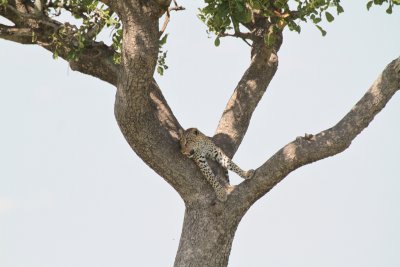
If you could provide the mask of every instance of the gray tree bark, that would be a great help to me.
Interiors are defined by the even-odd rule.
[[[232,214],[224,213],[222,205],[212,205],[209,207],[200,207],[196,208],[188,207],[186,208],[183,226],[182,233],[178,250],[176,257],[174,266],[178,267],[189,266],[202,266],[206,267],[221,266],[227,266],[234,236],[240,219]]]
[[[102,43],[95,43],[84,51],[79,61],[70,63],[72,69],[97,77],[117,87],[115,106],[115,117],[125,138],[136,154],[172,186],[181,195],[186,207],[181,237],[174,266],[179,267],[189,266],[198,267],[226,267],[236,230],[242,218],[253,203],[263,196],[291,172],[304,165],[332,156],[345,150],[356,136],[372,121],[374,117],[400,88],[400,57],[389,64],[367,92],[345,117],[331,128],[316,134],[297,138],[282,148],[256,170],[254,177],[230,188],[227,202],[218,202],[211,186],[207,183],[194,163],[180,153],[178,135],[181,126],[175,117],[153,77],[157,61],[159,42],[159,19],[168,7],[171,1],[103,1],[115,10],[123,22],[123,39],[122,62],[120,66],[114,65],[111,60],[112,51]],[[280,44],[269,50],[263,44],[262,29],[256,28],[261,35],[254,35],[250,64],[234,91],[223,112],[213,140],[232,158],[245,135],[254,110],[264,94],[278,67],[278,52]],[[20,5],[20,1],[10,1],[14,11],[0,7],[0,14],[14,22],[15,26],[0,25],[0,38],[20,43],[39,45],[50,51],[54,50],[49,41],[50,36],[60,23],[47,17],[38,16],[34,17],[26,16],[30,13]],[[60,55],[63,59],[72,44],[65,43]],[[36,34],[38,40],[32,41],[32,33]]]

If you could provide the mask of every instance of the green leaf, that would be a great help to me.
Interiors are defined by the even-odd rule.
[[[115,52],[113,56],[113,60],[114,64],[118,64],[117,65],[121,63],[121,54],[117,52]]]
[[[367,8],[368,11],[371,7],[373,3],[373,1],[369,1],[366,6]]]
[[[250,1],[250,3],[251,7],[258,10],[262,8],[262,7],[261,3],[257,0],[253,0],[255,1]]]
[[[54,51],[53,55],[53,59],[58,59],[58,52],[56,51]]]
[[[313,19],[312,19],[314,24],[319,24],[317,23],[321,22],[321,18],[317,17]]]
[[[386,13],[388,14],[392,14],[392,5],[388,5],[390,6],[386,9]]]
[[[214,44],[217,48],[220,44],[220,39],[221,38],[217,37],[214,42]]]
[[[158,74],[162,76],[163,76],[164,72],[164,69],[160,66],[158,66],[157,69]]]
[[[343,13],[344,11],[343,7],[339,5],[337,7],[337,14]]]
[[[382,5],[383,3],[389,1],[387,0],[373,0],[374,4],[378,5]]]
[[[299,25],[294,22],[290,21],[288,24],[289,30],[293,31],[297,31],[295,32],[299,33],[301,32],[301,28],[300,25]]]
[[[334,19],[333,15],[331,13],[327,12],[325,12],[325,15],[328,22],[332,22]]]
[[[167,42],[168,34],[166,34],[160,39],[159,44],[161,46],[162,46]]]
[[[326,31],[322,29],[323,28],[318,25],[316,25],[316,26],[320,32],[321,32],[322,36],[326,36],[327,32]]]

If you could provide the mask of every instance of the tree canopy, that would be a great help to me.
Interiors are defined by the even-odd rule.
[[[2,38],[26,44],[38,44],[53,52],[53,58],[61,57],[69,61],[79,61],[79,57],[87,56],[87,48],[97,47],[97,53],[110,53],[114,64],[120,64],[121,59],[122,23],[116,11],[112,7],[112,1],[72,0],[25,0],[21,1],[9,0],[0,0],[0,16],[9,19],[15,26],[9,26],[3,25],[1,29]],[[323,36],[327,33],[320,24],[324,21],[330,22],[334,21],[335,17],[344,11],[340,0],[279,0],[275,1],[267,0],[205,0],[205,6],[199,9],[198,17],[205,23],[208,32],[215,34],[215,45],[219,46],[221,37],[230,36],[252,41],[259,37],[263,38],[266,45],[272,47],[279,41],[282,30],[286,27],[290,30],[300,33],[302,23],[313,23]],[[164,24],[160,32],[160,47],[157,72],[162,75],[167,67],[166,62],[166,51],[162,51],[162,46],[167,42],[167,35],[162,36],[168,23],[171,11],[185,9],[174,0],[174,6],[167,8],[172,1],[154,1],[167,7]],[[368,10],[374,5],[386,6],[386,13],[391,14],[395,6],[400,5],[400,0],[372,0],[365,3]],[[98,41],[98,36],[103,31],[108,31],[111,39],[106,47],[102,41]]]

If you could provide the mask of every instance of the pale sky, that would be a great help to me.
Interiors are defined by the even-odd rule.
[[[97,79],[71,71],[65,61],[52,59],[51,54],[39,47],[19,45],[0,39],[0,123],[0,267],[45,267],[172,266],[178,245],[184,213],[183,202],[170,186],[133,153],[120,132],[113,115],[115,88]],[[338,266],[387,267],[400,267],[400,171],[398,167],[400,144],[400,97],[398,93],[361,135],[354,141],[349,149],[339,155],[304,167],[295,171],[250,209],[238,228],[229,263],[229,267],[334,267]],[[234,159],[243,169],[257,168],[286,143],[305,133],[316,133],[332,126],[349,111],[390,61],[400,56],[400,9],[396,8],[393,15],[387,15],[383,9],[375,8],[367,13],[364,1],[345,1],[345,12],[325,27],[329,34],[324,38],[312,25],[303,25],[301,34],[285,31],[278,72],[254,114],[247,136]],[[169,34],[167,63],[170,67],[164,76],[157,79],[176,116],[184,127],[197,127],[212,136],[226,102],[249,62],[249,49],[242,41],[230,39],[222,40],[220,47],[214,48],[213,39],[207,39],[205,26],[196,18],[197,2],[187,1],[185,12],[173,13],[167,30]],[[233,182],[241,182],[232,172]]]

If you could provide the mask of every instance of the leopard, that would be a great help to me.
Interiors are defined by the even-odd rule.
[[[218,163],[226,172],[230,170],[236,173],[244,179],[251,179],[255,172],[253,169],[246,171],[243,170],[226,155],[211,139],[196,128],[189,128],[185,130],[179,129],[179,138],[181,153],[194,161],[205,178],[213,188],[219,201],[224,202],[227,200],[227,191],[220,183],[207,162],[208,158]]]

